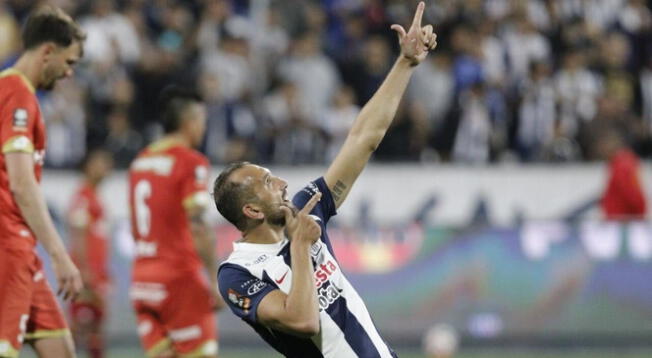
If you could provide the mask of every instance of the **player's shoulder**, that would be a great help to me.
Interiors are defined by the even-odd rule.
[[[199,164],[203,163],[208,164],[208,158],[198,150],[185,146],[179,146],[175,148],[177,155],[190,163]]]
[[[12,69],[8,69],[0,72],[0,96],[4,99],[12,98],[24,101],[28,101],[31,102],[36,101],[34,90],[18,72]]]
[[[274,255],[267,253],[256,252],[248,251],[233,251],[229,256],[229,257],[220,264],[220,268],[225,267],[239,268],[242,270],[248,271],[262,265],[274,256]]]

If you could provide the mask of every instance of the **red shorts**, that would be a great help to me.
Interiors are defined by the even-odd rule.
[[[209,288],[199,273],[178,277],[166,282],[162,280],[158,282],[133,282],[130,291],[130,295],[136,314],[138,325],[138,333],[147,356],[155,356],[171,347],[178,356],[216,355],[218,350],[215,314]]]
[[[17,357],[24,340],[64,336],[70,334],[62,313],[42,269],[42,263],[33,251],[24,251],[1,248],[0,253],[0,357]]]

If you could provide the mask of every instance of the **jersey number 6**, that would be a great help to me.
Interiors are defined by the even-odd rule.
[[[151,222],[151,213],[146,201],[151,197],[152,189],[150,182],[146,180],[140,180],[136,185],[134,189],[135,211],[137,231],[139,235],[139,238],[146,238],[149,234]]]

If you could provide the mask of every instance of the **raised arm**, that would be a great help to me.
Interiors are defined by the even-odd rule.
[[[401,53],[385,80],[375,94],[363,108],[354,123],[340,151],[326,173],[324,178],[331,192],[337,208],[341,205],[355,181],[382,140],[394,117],[402,97],[415,67],[424,60],[428,52],[436,47],[436,36],[431,25],[421,27],[421,22],[425,6],[424,2],[419,2],[412,24],[407,33],[402,26],[395,24],[390,27],[398,33]]]

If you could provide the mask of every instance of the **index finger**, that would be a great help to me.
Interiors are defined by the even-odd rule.
[[[312,197],[300,211],[300,213],[305,214],[306,214],[310,213],[320,199],[322,195],[321,192],[317,192],[317,193],[312,196]]]
[[[421,27],[421,23],[425,7],[425,4],[422,0],[421,3],[420,1],[416,10],[412,25],[412,27],[416,27],[418,29],[422,28]]]

